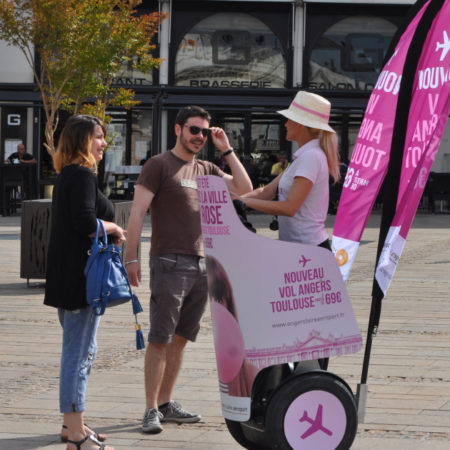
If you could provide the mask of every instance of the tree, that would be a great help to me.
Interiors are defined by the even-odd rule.
[[[37,87],[41,95],[46,118],[45,133],[46,147],[51,155],[55,152],[54,133],[58,124],[58,112],[61,107],[73,113],[90,113],[105,119],[107,106],[118,106],[129,108],[137,103],[134,90],[113,86],[114,79],[122,75],[127,65],[142,72],[148,72],[160,65],[161,60],[150,55],[155,46],[152,42],[160,23],[167,15],[156,13],[138,15],[137,8],[143,0],[0,0],[0,38],[21,50],[33,72]]]

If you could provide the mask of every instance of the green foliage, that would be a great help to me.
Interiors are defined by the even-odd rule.
[[[142,72],[147,73],[160,65],[161,60],[150,56],[155,47],[152,42],[160,23],[166,16],[156,13],[138,15],[136,8],[143,0],[0,0],[0,38],[22,51],[34,73],[37,86],[41,94],[47,121],[46,128],[46,141],[49,152],[54,152],[53,134],[57,124],[57,111],[61,107],[75,113],[90,111],[103,119],[107,106],[116,106],[128,108],[136,104],[133,90],[114,87],[113,80],[122,75],[127,65]]]

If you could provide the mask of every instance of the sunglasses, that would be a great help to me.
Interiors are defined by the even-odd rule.
[[[197,126],[191,126],[185,125],[189,130],[189,132],[193,135],[197,135],[201,132],[203,136],[204,137],[205,137],[209,136],[210,132],[210,128],[201,128]]]

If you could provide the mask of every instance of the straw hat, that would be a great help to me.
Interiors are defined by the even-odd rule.
[[[312,128],[335,132],[328,124],[330,115],[331,105],[329,101],[318,95],[304,91],[299,91],[290,105],[288,109],[277,111],[278,113],[295,122]]]

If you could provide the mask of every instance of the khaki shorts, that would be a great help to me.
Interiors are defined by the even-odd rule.
[[[164,255],[152,255],[150,259],[150,288],[151,292],[150,305],[150,331],[148,337],[149,342],[169,343],[173,340],[174,333],[191,341],[195,341],[200,328],[200,322],[206,307],[207,299],[207,284],[205,259],[199,256],[179,254],[166,254]]]

